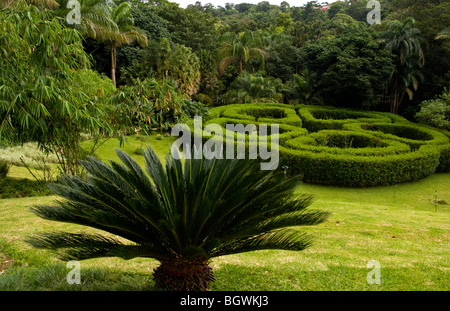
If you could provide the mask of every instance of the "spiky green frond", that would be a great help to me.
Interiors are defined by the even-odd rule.
[[[55,232],[36,235],[26,238],[26,242],[35,247],[48,249],[54,251],[59,259],[64,261],[71,260],[79,260],[103,257],[120,257],[126,259],[130,259],[138,257],[164,258],[162,254],[165,250],[160,247],[148,244],[134,245],[124,244],[113,238],[100,235],[86,234],[76,234],[60,232]]]
[[[321,223],[328,217],[328,213],[306,210],[314,198],[307,195],[293,195],[300,178],[285,179],[282,172],[260,170],[258,160],[238,160],[197,158],[181,160],[168,153],[165,167],[150,147],[143,152],[146,165],[145,172],[130,155],[120,150],[116,151],[121,162],[110,161],[109,165],[93,157],[81,163],[88,173],[86,180],[73,176],[63,176],[51,188],[55,193],[65,199],[54,206],[38,206],[31,208],[34,213],[46,219],[89,226],[128,239],[129,243],[122,243],[98,236],[84,236],[62,233],[38,236],[29,240],[32,245],[57,251],[61,250],[64,258],[83,259],[101,256],[119,256],[125,258],[147,256],[163,260],[178,258],[192,259],[201,256],[207,258],[227,254],[270,248],[292,250],[302,250],[310,244],[310,238],[289,227]]]

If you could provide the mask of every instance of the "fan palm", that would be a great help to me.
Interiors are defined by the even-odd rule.
[[[123,163],[110,161],[110,166],[92,157],[81,163],[88,173],[87,181],[75,176],[62,175],[60,181],[50,186],[55,193],[67,200],[57,202],[58,206],[38,206],[31,208],[34,213],[46,219],[85,225],[102,230],[131,241],[126,243],[110,236],[83,233],[79,234],[60,232],[38,234],[28,238],[27,242],[36,247],[56,251],[62,260],[80,260],[98,257],[121,257],[127,259],[138,257],[150,257],[160,261],[160,265],[154,272],[154,278],[158,288],[173,290],[207,290],[214,279],[212,268],[208,265],[209,259],[218,256],[265,249],[302,250],[310,245],[311,238],[290,226],[311,225],[323,222],[329,214],[325,212],[304,210],[312,203],[311,195],[294,195],[294,190],[300,178],[286,179],[281,172],[260,170],[258,161],[252,160],[204,159],[192,159],[178,160],[170,154],[167,155],[165,169],[153,150],[149,147],[143,151],[146,165],[146,172],[125,152],[117,150],[117,154]]]

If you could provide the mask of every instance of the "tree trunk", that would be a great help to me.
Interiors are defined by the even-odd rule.
[[[115,75],[116,67],[116,48],[113,44],[113,46],[111,46],[111,77],[114,87],[116,87],[116,79]]]
[[[398,82],[396,79],[392,88],[391,95],[391,103],[390,112],[394,114],[397,114],[398,112],[398,108],[399,104],[398,99]]]
[[[188,260],[181,258],[161,261],[160,265],[154,272],[153,276],[157,286],[162,290],[179,291],[206,291],[210,289],[210,283],[215,280],[215,278],[211,268],[208,264],[208,260],[203,257],[198,257],[192,260]]]

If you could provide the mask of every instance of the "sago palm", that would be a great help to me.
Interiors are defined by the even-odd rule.
[[[56,232],[39,234],[28,238],[27,242],[36,247],[54,250],[62,260],[80,260],[98,257],[119,257],[127,259],[138,257],[156,258],[161,264],[153,273],[157,286],[162,289],[175,290],[207,290],[214,277],[209,261],[212,257],[265,249],[302,250],[310,245],[312,239],[291,226],[312,225],[323,222],[329,214],[325,212],[304,210],[313,202],[310,195],[293,195],[299,178],[286,179],[281,172],[260,170],[258,160],[190,159],[180,160],[168,153],[165,168],[151,147],[143,151],[146,165],[146,172],[125,152],[116,150],[122,163],[110,161],[110,166],[93,157],[81,163],[88,173],[86,181],[76,176],[61,176],[59,182],[50,186],[55,193],[65,199],[57,202],[57,206],[38,206],[31,208],[34,213],[46,219],[84,225],[105,231],[113,235]],[[129,241],[118,240],[117,235]]]

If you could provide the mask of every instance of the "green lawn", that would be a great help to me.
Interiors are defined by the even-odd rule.
[[[435,205],[431,203],[437,189],[438,199],[450,202],[450,173],[433,175],[417,182],[395,186],[358,189],[301,184],[297,192],[313,193],[317,199],[311,208],[333,212],[329,220],[320,225],[300,228],[314,236],[315,244],[304,252],[273,251],[261,251],[215,258],[211,262],[218,280],[212,284],[212,290],[416,290],[450,290],[450,205],[438,205],[435,213]],[[7,261],[9,266],[0,276],[0,290],[155,290],[151,271],[159,264],[153,260],[139,258],[128,261],[115,258],[90,259],[81,263],[81,285],[69,285],[66,281],[66,275],[70,270],[62,263],[54,259],[50,253],[31,248],[22,241],[25,236],[39,232],[57,230],[68,230],[72,231],[93,230],[73,225],[46,221],[31,214],[27,208],[37,204],[51,204],[57,197],[32,197],[0,200],[0,259]],[[139,147],[150,143],[163,158],[174,138],[164,137],[161,141],[152,136],[142,141],[132,137],[124,149],[143,163],[142,156],[132,153]],[[366,276],[370,270],[367,265],[372,258],[381,264],[381,285],[367,283]],[[113,149],[118,146],[117,140],[111,139],[102,146],[97,156],[105,160],[111,158],[117,159]],[[26,174],[19,169],[14,169],[10,174]]]

